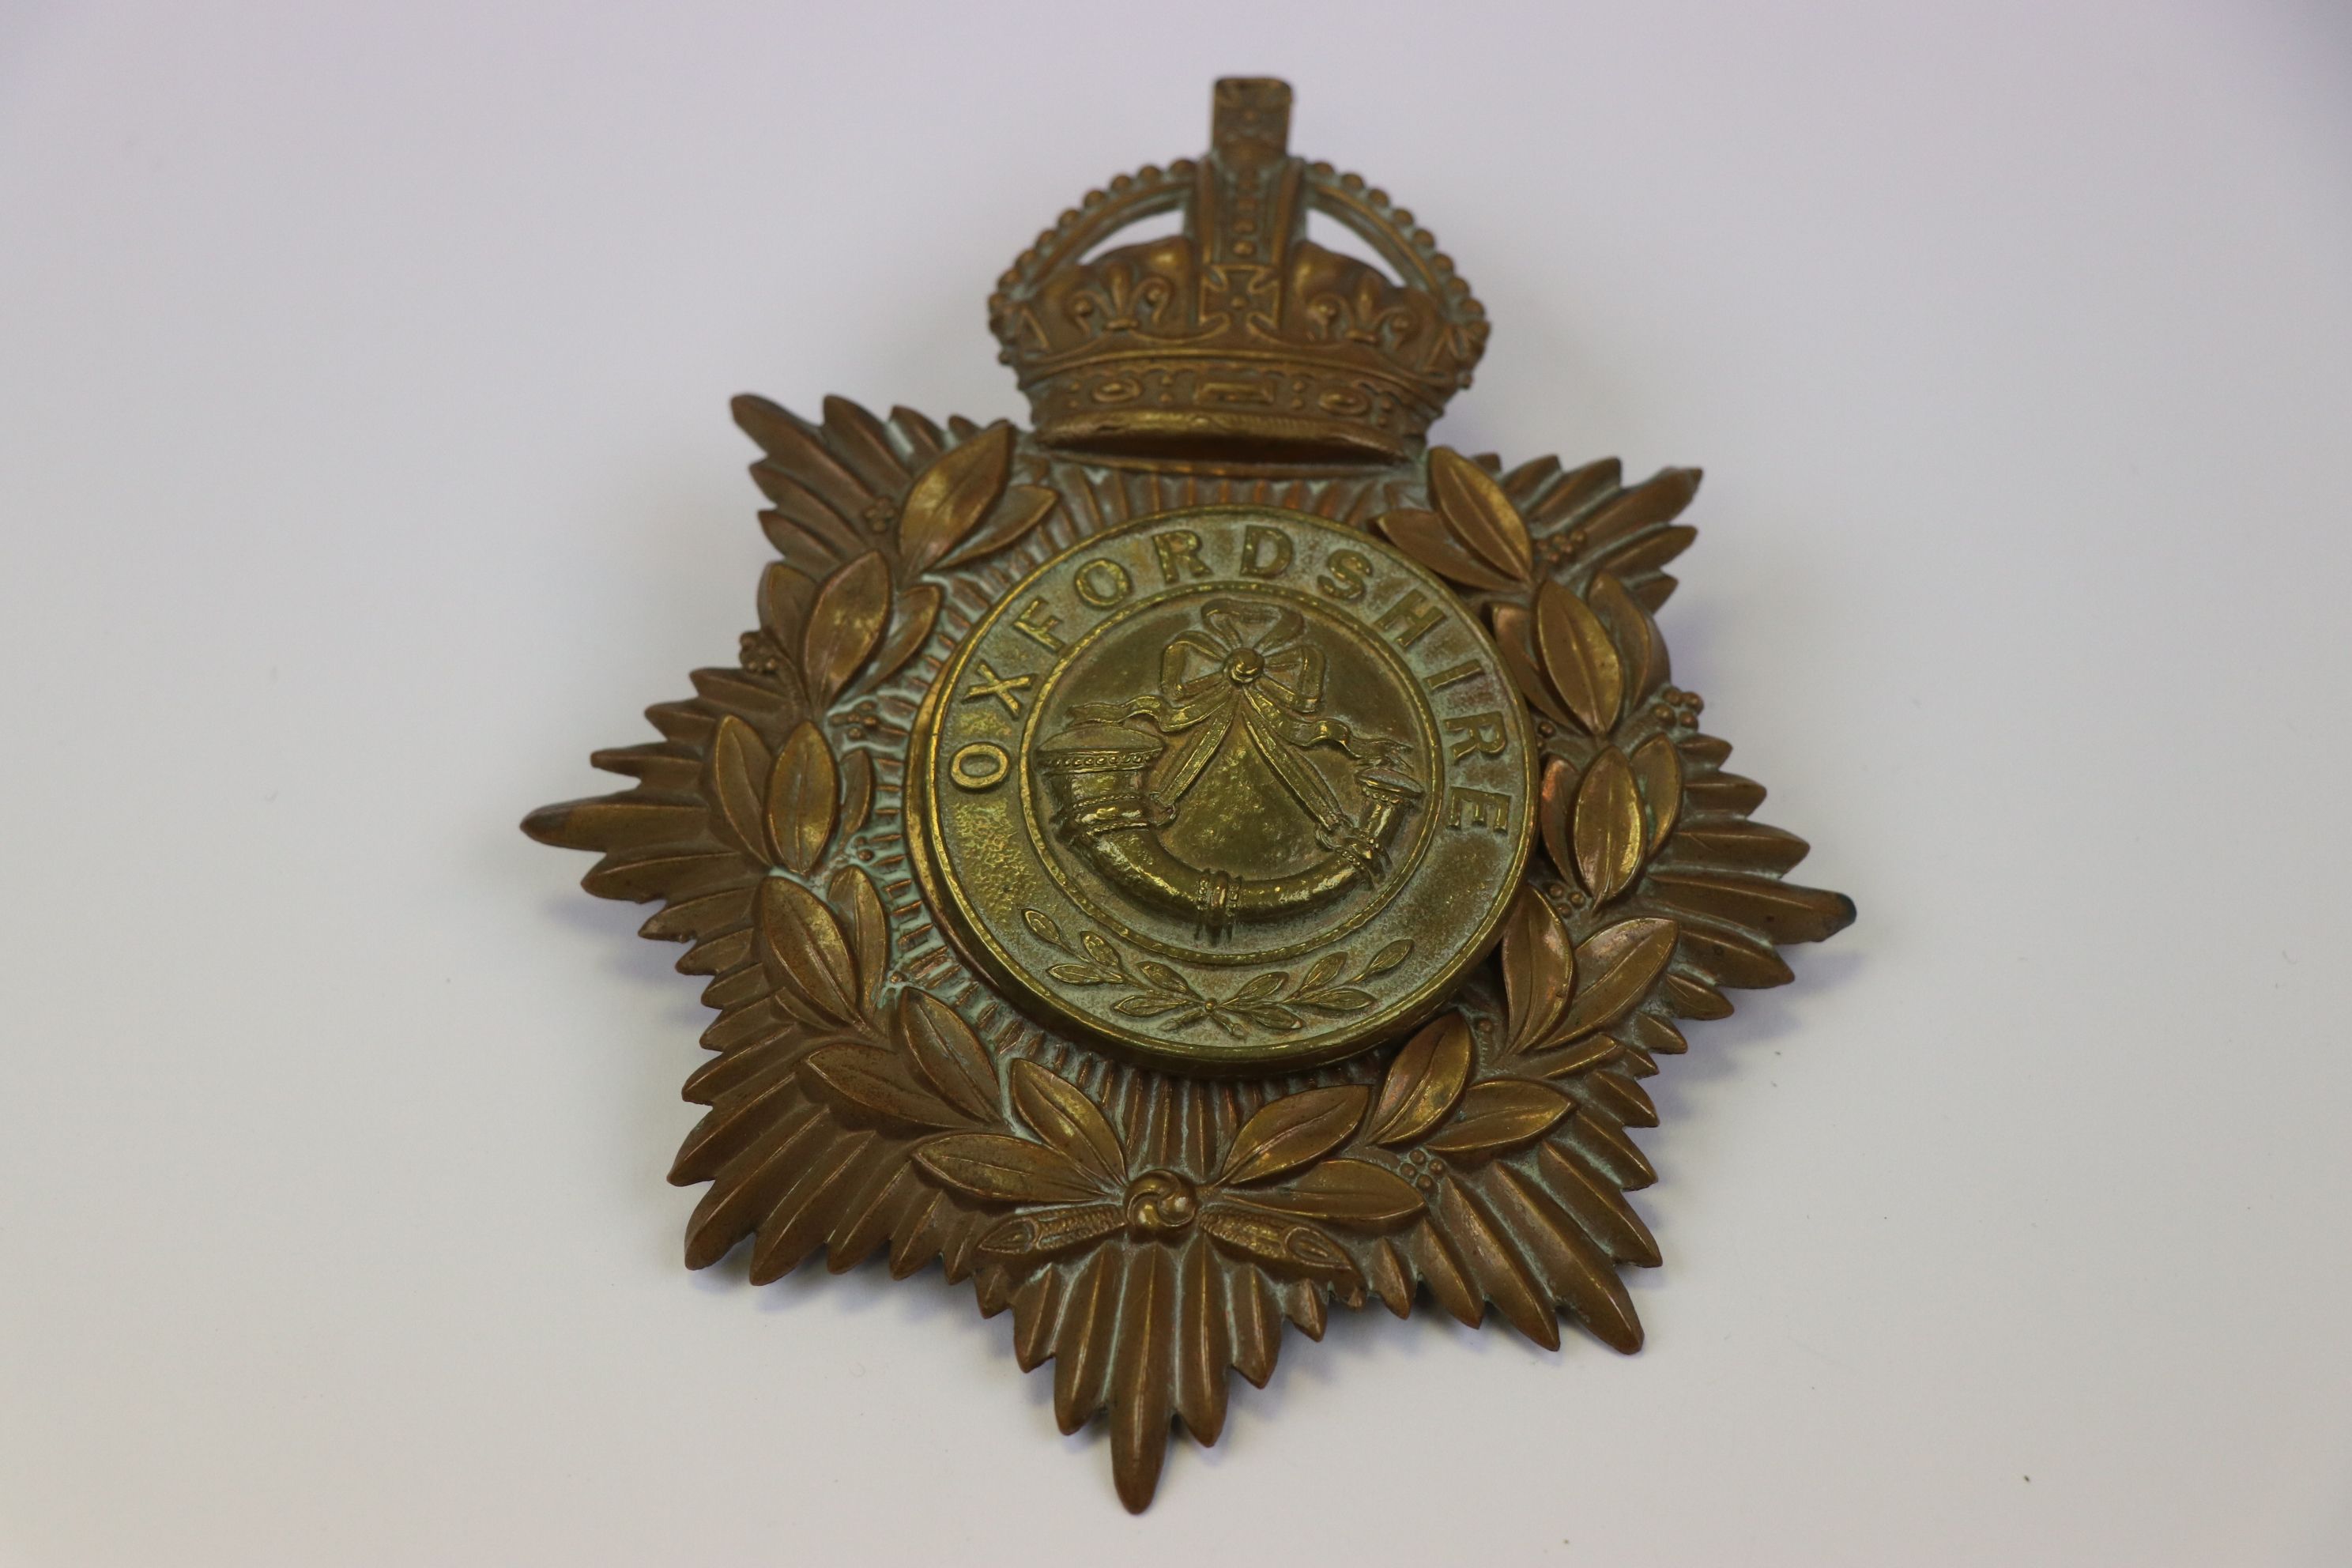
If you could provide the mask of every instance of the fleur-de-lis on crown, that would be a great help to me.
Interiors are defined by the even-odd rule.
[[[1416,324],[1415,311],[1403,303],[1381,305],[1384,285],[1376,275],[1367,272],[1360,277],[1351,294],[1330,292],[1315,296],[1307,302],[1308,312],[1319,325],[1325,341],[1344,341],[1391,351]]]
[[[1174,291],[1166,279],[1143,270],[1128,258],[1108,259],[1066,307],[1074,319],[1097,334],[1140,331],[1147,321],[1156,327]]]

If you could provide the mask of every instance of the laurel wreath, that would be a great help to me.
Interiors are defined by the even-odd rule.
[[[1384,945],[1350,977],[1341,982],[1351,955],[1343,949],[1326,953],[1295,981],[1288,971],[1261,972],[1223,996],[1210,996],[1171,965],[1140,957],[1130,966],[1120,947],[1097,931],[1080,932],[1076,951],[1056,922],[1039,910],[1024,909],[1023,919],[1034,936],[1072,961],[1048,966],[1047,974],[1069,986],[1121,986],[1133,993],[1111,1004],[1114,1011],[1130,1017],[1160,1020],[1161,1028],[1172,1030],[1206,1021],[1234,1039],[1247,1037],[1246,1024],[1271,1032],[1294,1032],[1307,1024],[1300,1010],[1340,1016],[1374,1006],[1379,999],[1364,984],[1402,964],[1412,950],[1412,941],[1400,938]]]
[[[1675,468],[1627,489],[1613,460],[1567,472],[1548,459],[1512,470],[1434,447],[1423,464],[1363,479],[1239,479],[1091,468],[1032,449],[1012,430],[827,400],[821,426],[747,397],[735,414],[765,455],[753,468],[775,548],[736,668],[695,672],[696,698],[648,710],[662,741],[595,754],[635,788],[532,814],[535,837],[603,854],[584,885],[602,896],[666,902],[642,934],[691,943],[677,967],[708,977],[712,1058],[687,1080],[686,1097],[710,1109],[682,1146],[670,1179],[709,1185],[688,1226],[687,1262],[707,1267],[749,1237],[751,1278],[773,1279],[823,1248],[836,1270],[884,1250],[895,1274],[941,1259],[950,1279],[973,1278],[983,1312],[1011,1310],[1023,1366],[1055,1363],[1055,1407],[1066,1430],[1108,1414],[1115,1479],[1131,1508],[1150,1500],[1173,1417],[1204,1443],[1222,1430],[1229,1367],[1263,1384],[1286,1321],[1319,1337],[1330,1300],[1409,1312],[1421,1291],[1471,1325],[1491,1307],[1535,1342],[1556,1348],[1562,1311],[1624,1352],[1642,1336],[1618,1268],[1655,1264],[1656,1246],[1623,1195],[1654,1177],[1624,1129],[1657,1124],[1641,1079],[1685,1044],[1675,1020],[1727,1014],[1723,990],[1790,979],[1775,944],[1822,939],[1852,919],[1850,901],[1782,881],[1804,844],[1749,820],[1762,789],[1722,769],[1729,748],[1697,731],[1698,698],[1674,687],[1653,614],[1674,584],[1661,570],[1694,536],[1676,521],[1699,476]],[[1491,968],[1399,1049],[1307,1075],[1210,1085],[1122,1066],[1038,1029],[998,1005],[937,938],[907,873],[898,801],[914,702],[972,613],[1023,568],[1088,532],[1171,505],[1255,500],[1371,525],[1451,584],[1485,620],[1533,712],[1544,762],[1537,805],[1547,865],[1531,865]],[[1406,956],[1392,943],[1353,972],[1344,952],[1211,996],[1172,969],[1027,911],[1031,931],[1066,955],[1057,980],[1126,988],[1115,1009],[1168,1028],[1282,1029],[1374,1005],[1367,985]]]

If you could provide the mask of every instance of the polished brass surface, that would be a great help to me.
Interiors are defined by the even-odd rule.
[[[1439,580],[1382,542],[1309,514],[1269,507],[1223,506],[1174,510],[1080,542],[1015,584],[965,638],[925,701],[909,753],[908,806],[922,888],[961,950],[1006,995],[1045,1020],[1160,1066],[1208,1071],[1312,1065],[1391,1037],[1433,1008],[1489,948],[1520,877],[1533,826],[1534,757],[1523,706],[1486,634]]]
[[[1208,155],[1119,179],[1070,210],[1002,279],[990,317],[1038,416],[1035,433],[828,400],[815,423],[750,395],[736,400],[775,550],[733,664],[694,672],[694,696],[646,710],[660,738],[594,755],[633,788],[531,813],[534,837],[601,855],[584,883],[596,895],[662,903],[643,934],[680,942],[717,1015],[686,1097],[707,1107],[670,1179],[709,1187],[688,1225],[687,1263],[704,1268],[745,1243],[754,1282],[814,1257],[971,1279],[983,1312],[1010,1311],[1021,1365],[1054,1361],[1054,1405],[1066,1431],[1108,1416],[1115,1482],[1130,1509],[1150,1501],[1174,1424],[1207,1444],[1223,1429],[1230,1370],[1263,1384],[1287,1322],[1318,1337],[1333,1304],[1504,1320],[1553,1348],[1563,1313],[1622,1352],[1642,1341],[1621,1268],[1656,1264],[1657,1247],[1624,1194],[1654,1179],[1628,1130],[1658,1121],[1641,1081],[1685,1047],[1684,1023],[1729,1013],[1728,991],[1792,979],[1778,947],[1828,937],[1853,918],[1849,900],[1785,881],[1806,846],[1750,816],[1762,798],[1674,679],[1657,623],[1699,475],[1673,468],[1629,486],[1615,461],[1502,465],[1423,438],[1484,347],[1486,320],[1425,229],[1363,181],[1288,154],[1289,89],[1247,79],[1217,85]],[[1397,270],[1394,279],[1304,239],[1310,208],[1347,221]],[[1183,237],[1104,249],[1135,218],[1181,208]]]

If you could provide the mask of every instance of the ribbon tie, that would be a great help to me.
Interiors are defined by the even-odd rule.
[[[1170,811],[1193,785],[1226,740],[1239,735],[1254,747],[1284,786],[1329,838],[1350,837],[1354,827],[1321,771],[1302,753],[1317,746],[1334,746],[1362,766],[1395,766],[1406,753],[1401,742],[1376,737],[1357,738],[1344,722],[1320,717],[1325,660],[1306,639],[1303,616],[1292,607],[1213,600],[1200,612],[1202,629],[1179,632],[1162,654],[1160,691],[1117,702],[1074,705],[1072,717],[1084,721],[1118,722],[1143,720],[1173,742],[1150,769],[1145,786],[1155,802]]]

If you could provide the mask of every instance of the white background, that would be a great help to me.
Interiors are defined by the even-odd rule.
[[[12,1563],[1311,1563],[2338,1564],[2352,1561],[2352,1083],[2346,971],[2352,405],[2352,16],[2326,5],[0,5],[0,1559]],[[1287,1345],[1270,1391],[1241,1390],[1221,1448],[1177,1444],[1154,1510],[1121,1512],[1097,1433],[1069,1440],[962,1287],[678,1268],[690,1193],[665,1185],[702,1013],[633,910],[578,893],[587,859],[529,845],[513,825],[530,805],[612,787],[584,753],[647,735],[636,711],[732,653],[765,550],[726,396],[753,387],[804,410],[827,391],[989,418],[1023,412],[982,326],[986,289],[1041,224],[1112,172],[1201,150],[1212,77],[1287,75],[1298,150],[1370,173],[1437,230],[1493,311],[1493,351],[1439,434],[1465,448],[1708,468],[1667,629],[1678,673],[1815,853],[1800,878],[1853,892],[1863,921],[1666,1068],[1648,1215],[1668,1262],[1633,1282],[1650,1343],[1636,1358],[1372,1313]]]

